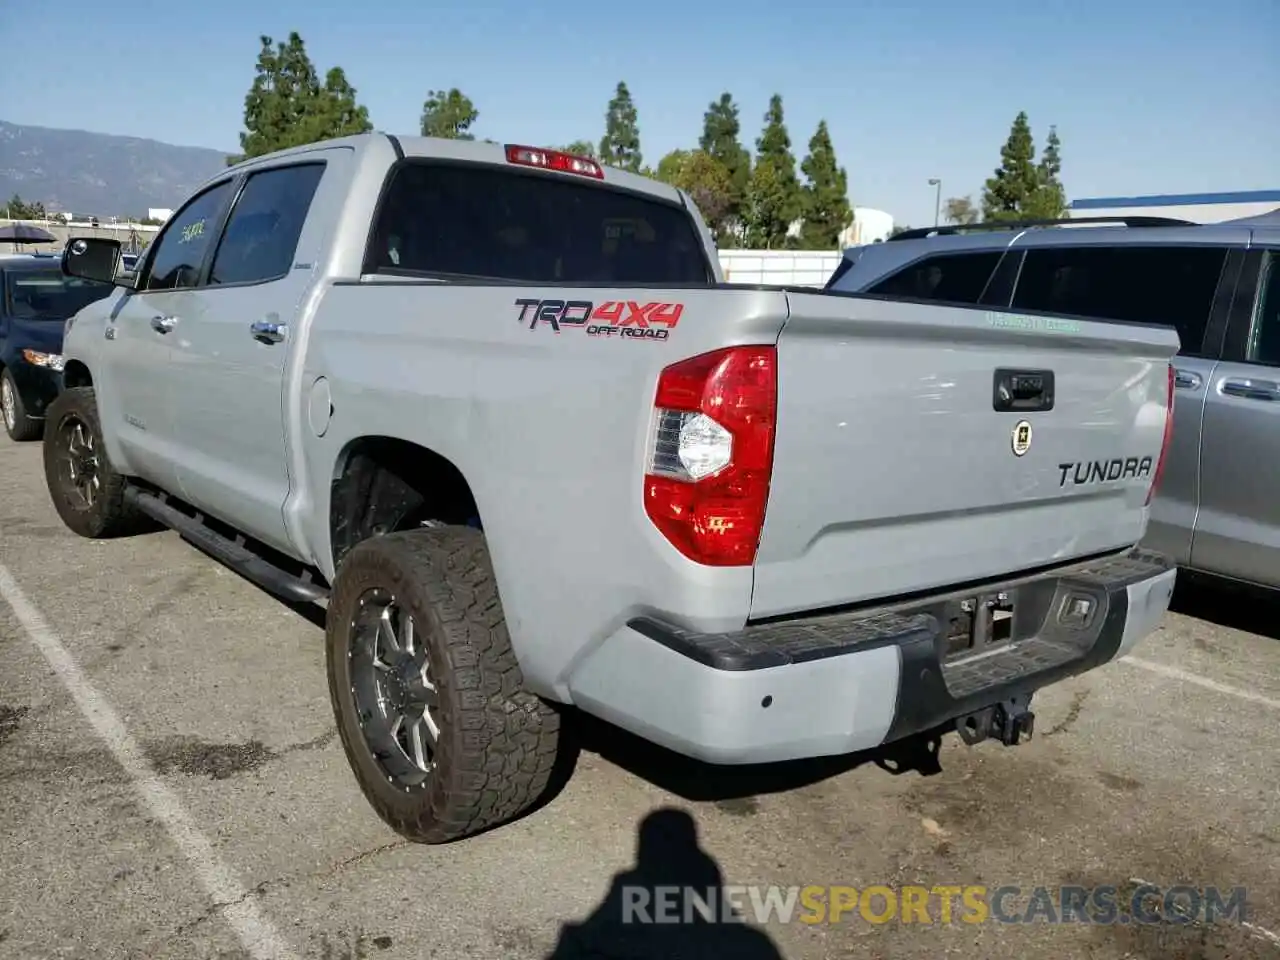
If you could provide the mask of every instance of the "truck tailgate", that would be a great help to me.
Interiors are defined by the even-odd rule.
[[[1147,515],[1146,500],[1165,432],[1169,362],[1179,347],[1173,329],[1082,321],[827,294],[788,293],[790,314],[778,341],[778,418],[771,486],[755,572],[751,615],[756,618],[889,597],[1015,573],[1131,545],[1143,536]],[[997,410],[998,369],[1007,387],[1016,376],[1017,409]],[[1052,372],[1052,409],[1034,394]]]

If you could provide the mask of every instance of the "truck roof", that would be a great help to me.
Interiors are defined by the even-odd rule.
[[[503,165],[507,164],[506,144],[486,141],[445,139],[422,136],[399,136],[379,131],[325,140],[277,151],[243,161],[208,179],[205,184],[211,184],[226,176],[227,172],[244,170],[292,156],[303,156],[316,150],[337,147],[349,147],[355,152],[358,161],[371,152],[381,153],[385,151],[389,162],[403,158],[428,158]],[[604,175],[603,182],[609,185],[647,194],[671,202],[685,204],[681,191],[662,182],[600,163]],[[567,178],[575,178],[574,174],[548,171]],[[555,149],[535,144],[521,145],[539,149]]]

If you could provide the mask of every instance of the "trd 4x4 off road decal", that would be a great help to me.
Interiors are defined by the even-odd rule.
[[[590,301],[553,299],[543,300],[528,298],[513,301],[519,309],[519,322],[528,324],[530,331],[541,323],[549,326],[557,335],[564,328],[585,330],[587,336],[651,340],[666,340],[679,321],[684,309],[683,304],[666,302],[606,301],[598,305]]]

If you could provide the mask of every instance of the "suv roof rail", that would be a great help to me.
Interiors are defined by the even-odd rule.
[[[909,229],[890,237],[889,241],[916,239],[937,236],[957,235],[971,231],[1009,230],[1041,227],[1086,224],[1122,224],[1128,227],[1184,226],[1197,225],[1194,221],[1173,218],[1150,216],[1099,216],[1093,217],[1011,221],[989,221],[975,224],[942,226]]]

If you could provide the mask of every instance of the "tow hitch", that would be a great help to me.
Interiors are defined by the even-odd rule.
[[[996,739],[1006,746],[1017,746],[1023,738],[1031,739],[1034,727],[1034,714],[1029,708],[1031,693],[1008,699],[958,719],[955,726],[966,745],[974,745],[988,739]]]

